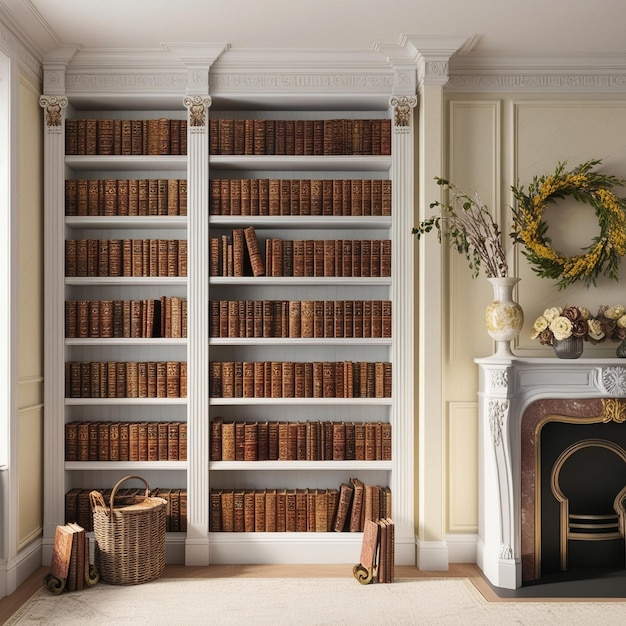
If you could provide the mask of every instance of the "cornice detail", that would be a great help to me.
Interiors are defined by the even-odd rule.
[[[321,73],[226,73],[214,72],[209,76],[209,85],[211,90],[262,89],[268,89],[281,91],[297,89],[304,89],[317,90],[321,88],[326,89],[379,90],[384,91],[393,89],[393,76],[389,73]]]
[[[13,56],[38,79],[42,79],[42,65],[26,48],[10,30],[2,25],[0,21],[0,48],[4,49],[9,54]]]
[[[130,90],[140,91],[148,93],[156,89],[161,89],[181,91],[187,87],[188,77],[185,71],[180,72],[152,73],[103,73],[91,74],[83,73],[79,74],[67,73],[65,80],[67,89],[74,91],[101,91]]]
[[[466,91],[530,91],[542,92],[591,91],[622,92],[626,91],[626,74],[601,75],[573,74],[549,74],[533,73],[521,75],[503,74],[450,75],[446,88],[447,90]]]

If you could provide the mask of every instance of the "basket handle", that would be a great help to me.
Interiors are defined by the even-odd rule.
[[[144,483],[146,488],[145,492],[145,496],[148,497],[150,493],[150,489],[148,484],[146,480],[140,476],[134,475],[128,475],[119,480],[113,488],[111,494],[110,498],[109,511],[111,517],[113,513],[114,502],[115,496],[119,488],[122,483],[128,480],[135,479],[139,480]]]

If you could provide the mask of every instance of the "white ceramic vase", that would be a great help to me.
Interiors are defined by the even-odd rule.
[[[523,326],[524,318],[522,307],[512,298],[513,289],[520,279],[516,277],[492,277],[487,279],[493,287],[494,295],[494,300],[486,309],[485,318],[487,331],[496,343],[496,350],[493,356],[513,356],[510,344],[519,334]]]

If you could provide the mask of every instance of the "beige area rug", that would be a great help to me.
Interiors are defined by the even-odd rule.
[[[522,602],[488,603],[467,578],[454,578],[397,580],[391,584],[362,585],[353,578],[212,578],[208,579],[161,579],[138,586],[113,586],[100,583],[93,588],[56,596],[42,588],[5,623],[10,626],[36,624],[91,625],[252,625],[341,625],[370,624],[395,626],[443,624],[480,626],[494,624],[587,626],[591,624],[614,625],[626,623],[626,604],[621,602]]]

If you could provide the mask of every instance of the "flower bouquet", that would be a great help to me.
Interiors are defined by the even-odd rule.
[[[557,341],[563,341],[573,336],[595,344],[605,340],[608,323],[604,325],[600,319],[593,317],[587,308],[576,306],[568,306],[564,308],[558,307],[551,307],[545,310],[543,314],[536,318],[531,335],[531,339],[538,339],[541,344],[553,347]]]

